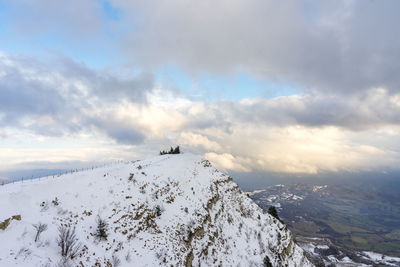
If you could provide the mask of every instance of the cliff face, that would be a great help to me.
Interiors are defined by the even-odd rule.
[[[52,266],[66,262],[72,265],[89,266],[116,266],[264,266],[311,266],[301,249],[293,241],[291,233],[284,225],[268,214],[264,214],[260,208],[242,192],[232,178],[212,167],[209,162],[191,154],[165,155],[145,160],[111,165],[106,167],[23,184],[19,183],[0,187],[0,222],[19,214],[20,220],[9,220],[6,228],[0,231],[0,266]],[[71,229],[75,228],[80,248],[76,256],[66,260],[61,257],[61,250],[57,243],[58,229],[60,225]],[[96,237],[99,216],[108,223],[106,240]],[[48,225],[47,230],[41,234],[39,240],[35,242],[36,232],[32,225],[40,222]]]

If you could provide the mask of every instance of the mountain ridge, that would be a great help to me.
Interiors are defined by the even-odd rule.
[[[86,266],[159,266],[269,266],[312,266],[301,248],[294,243],[292,235],[286,226],[268,214],[264,213],[253,201],[244,194],[230,176],[217,170],[206,160],[191,154],[164,155],[144,160],[115,164],[97,169],[69,174],[59,178],[43,180],[27,184],[17,183],[0,187],[1,222],[13,216],[20,216],[20,220],[10,220],[5,230],[0,230],[0,239],[9,241],[0,245],[0,265],[15,266],[52,266],[63,264]],[[59,225],[76,229],[76,234],[82,247],[75,258],[66,260],[60,256],[60,251],[56,239]],[[96,222],[100,217],[107,222],[108,240],[97,240],[96,235]],[[38,242],[34,242],[35,231],[32,225],[40,223],[47,224],[48,229],[41,234]]]

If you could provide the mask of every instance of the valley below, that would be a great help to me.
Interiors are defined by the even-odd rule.
[[[307,253],[309,257],[314,259],[315,265],[326,266],[333,264],[341,266],[400,266],[400,199],[382,188],[378,189],[351,185],[324,185],[320,186],[307,184],[291,184],[289,185],[279,185],[271,186],[249,193],[250,197],[265,211],[271,206],[275,206],[278,211],[280,217],[294,234],[298,243]]]

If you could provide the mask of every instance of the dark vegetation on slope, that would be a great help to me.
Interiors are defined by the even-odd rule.
[[[163,150],[159,152],[160,155],[171,154],[180,154],[180,149],[178,145],[177,147],[173,148],[172,146],[169,151],[167,151]]]

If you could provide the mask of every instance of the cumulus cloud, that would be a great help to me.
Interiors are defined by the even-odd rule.
[[[0,54],[0,127],[11,127],[28,130],[36,134],[46,136],[60,136],[77,133],[88,129],[92,126],[103,129],[106,133],[117,141],[137,143],[143,141],[143,135],[133,128],[119,123],[114,123],[109,120],[105,121],[98,111],[107,108],[112,111],[115,106],[124,102],[141,105],[146,103],[146,93],[153,89],[153,79],[151,75],[139,75],[128,79],[114,76],[104,71],[94,71],[84,65],[63,57],[53,62],[44,62],[31,58]],[[108,113],[108,117],[113,115]]]
[[[299,126],[281,127],[267,127],[260,125],[245,125],[247,126],[239,125],[234,129],[234,133],[230,135],[226,135],[225,140],[221,145],[229,145],[229,153],[238,157],[236,163],[253,170],[257,170],[292,173],[317,173],[323,171],[352,171],[385,168],[396,168],[396,161],[398,157],[393,149],[382,149],[377,144],[372,141],[365,143],[360,142],[350,134],[342,131],[334,127],[330,127],[319,129]],[[225,158],[224,153],[220,157]],[[363,135],[359,133],[355,136]]]
[[[292,173],[317,173],[323,171],[346,171],[392,169],[398,168],[398,137],[400,133],[400,125],[395,114],[400,114],[397,104],[398,95],[390,96],[386,90],[379,88],[368,92],[360,99],[356,97],[343,104],[338,97],[336,101],[331,101],[333,107],[327,106],[324,98],[312,95],[279,97],[267,100],[263,99],[245,100],[239,102],[193,103],[175,109],[172,105],[157,109],[154,115],[162,117],[171,115],[171,120],[179,117],[180,123],[171,127],[154,125],[156,132],[162,132],[158,139],[171,144],[182,144],[186,149],[203,154],[219,167],[237,171],[248,171],[253,170]],[[229,125],[227,129],[217,126],[214,113],[223,114],[220,120]],[[342,106],[336,110],[335,105]]]
[[[178,141],[180,144],[193,146],[197,147],[199,146],[208,151],[222,151],[222,147],[216,142],[214,141],[210,141],[209,138],[203,135],[195,133],[187,132],[182,132]]]
[[[248,167],[243,166],[241,162],[246,159],[242,159],[235,157],[229,153],[217,154],[213,152],[205,153],[205,157],[211,161],[215,164],[217,168],[230,170],[242,172],[249,172],[251,169]]]

